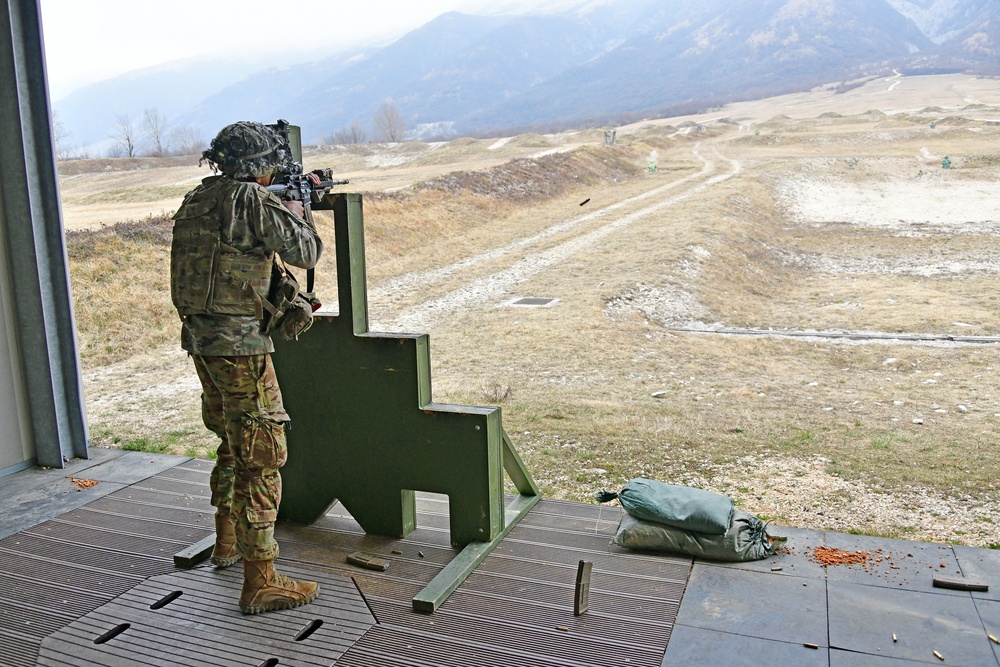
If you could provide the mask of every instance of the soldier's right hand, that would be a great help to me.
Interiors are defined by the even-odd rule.
[[[287,200],[282,202],[285,207],[290,211],[302,219],[304,216],[304,208],[302,202],[297,200]]]

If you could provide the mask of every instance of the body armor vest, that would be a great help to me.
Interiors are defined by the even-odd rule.
[[[244,251],[232,246],[224,230],[234,229],[234,224],[250,224],[244,219],[249,211],[259,211],[259,200],[254,185],[221,177],[210,178],[189,194],[175,214],[171,253],[171,295],[174,306],[182,317],[190,315],[239,315],[263,318],[262,299],[268,295],[274,254],[261,246]]]

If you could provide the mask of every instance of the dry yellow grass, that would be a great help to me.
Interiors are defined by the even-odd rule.
[[[169,290],[169,249],[172,222],[166,215],[141,221],[126,221],[94,230],[68,233],[67,240],[79,348],[84,368],[90,369],[123,360],[152,348],[161,347],[179,335],[179,322],[171,304]]]

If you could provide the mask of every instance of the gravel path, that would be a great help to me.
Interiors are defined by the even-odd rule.
[[[433,291],[435,283],[460,272],[510,256],[520,257],[507,268],[472,279],[459,288],[391,314],[378,325],[388,330],[419,331],[430,329],[435,321],[474,304],[495,303],[511,297],[515,287],[597,245],[602,239],[634,223],[645,220],[739,173],[742,168],[737,161],[725,159],[715,153],[715,160],[704,159],[698,144],[692,149],[693,155],[702,162],[702,168],[698,173],[653,189],[644,193],[551,226],[543,231],[498,248],[489,250],[452,265],[430,271],[407,274],[378,285],[372,292],[373,297],[386,301],[390,312],[392,308],[391,294]],[[566,240],[552,244],[545,243],[554,237],[575,230],[580,232]],[[626,212],[630,207],[647,200],[654,200],[638,210]],[[716,160],[727,163],[722,172]],[[591,229],[586,226],[593,222],[599,223]]]

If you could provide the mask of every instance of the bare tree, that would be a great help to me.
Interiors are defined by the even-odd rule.
[[[166,133],[167,121],[165,116],[160,114],[155,107],[144,110],[143,114],[142,123],[144,137],[149,147],[150,154],[157,156],[163,156],[167,151]]]
[[[115,124],[109,137],[115,142],[109,152],[109,156],[116,157],[136,157],[138,150],[138,144],[137,144],[139,133],[135,124],[127,114],[117,114]]]
[[[82,145],[75,147],[71,146],[68,140],[72,133],[61,120],[57,111],[53,111],[52,118],[52,134],[55,156],[58,161],[86,159],[89,158],[89,150],[86,145]]]
[[[57,111],[52,113],[52,133],[54,144],[54,149],[57,160],[62,160],[69,159],[71,151],[67,141],[72,132],[61,122]]]
[[[331,143],[336,144],[359,144],[367,142],[367,133],[363,125],[359,120],[355,120],[349,128],[345,128],[335,131],[331,138]]]
[[[396,142],[401,141],[405,132],[405,124],[401,115],[392,100],[386,100],[380,106],[374,117],[374,124],[376,131],[376,138],[381,141]]]
[[[207,147],[207,143],[198,127],[194,126],[188,126],[184,127],[176,127],[171,130],[169,134],[170,144],[174,147],[172,152],[181,155],[188,155],[199,154]]]

